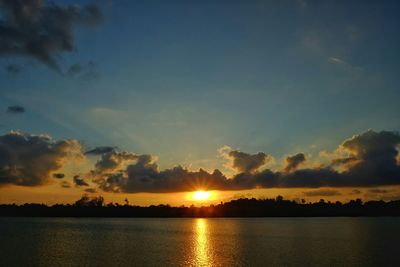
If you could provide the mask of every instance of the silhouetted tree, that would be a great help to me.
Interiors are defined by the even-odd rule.
[[[0,216],[36,216],[59,217],[65,216],[76,217],[189,217],[261,217],[284,216],[400,216],[400,200],[386,202],[381,200],[377,201],[370,201],[363,203],[361,199],[352,200],[346,203],[342,203],[338,201],[334,203],[326,202],[322,199],[318,202],[305,204],[306,200],[302,200],[302,205],[290,200],[284,200],[282,196],[278,196],[274,199],[266,199],[244,198],[205,207],[197,207],[193,205],[189,207],[182,206],[178,207],[172,207],[169,205],[153,205],[146,207],[134,206],[127,203],[124,206],[117,203],[109,203],[104,206],[104,198],[100,196],[96,197],[91,197],[84,195],[72,205],[68,204],[58,204],[51,206],[47,206],[43,204],[25,204],[21,205],[11,204],[6,204],[0,205]]]
[[[75,202],[75,206],[82,207],[102,207],[104,203],[104,198],[101,196],[91,198],[86,194],[79,199],[79,200]]]

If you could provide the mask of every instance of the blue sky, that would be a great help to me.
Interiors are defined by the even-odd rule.
[[[0,56],[0,65],[17,64],[23,68],[17,75],[10,75],[4,71],[0,73],[0,106],[22,105],[27,111],[22,114],[10,114],[3,112],[0,116],[2,134],[14,129],[32,133],[47,133],[56,138],[75,138],[82,141],[89,147],[105,145],[116,146],[123,150],[159,155],[160,167],[170,167],[176,164],[198,167],[222,168],[217,150],[225,145],[252,153],[263,151],[280,158],[287,154],[302,151],[316,153],[324,149],[333,149],[346,138],[369,129],[400,131],[399,50],[400,4],[395,1],[304,1],[182,1],[110,1],[98,2],[104,14],[104,20],[94,27],[80,27],[75,29],[75,52],[59,54],[58,61],[64,73],[72,64],[93,62],[96,75],[84,78],[61,75],[32,57]],[[71,3],[82,4],[91,2],[65,1]]]

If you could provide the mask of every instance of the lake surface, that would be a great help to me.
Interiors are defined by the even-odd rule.
[[[120,218],[0,218],[0,266],[400,266],[400,218],[228,218],[196,219]]]

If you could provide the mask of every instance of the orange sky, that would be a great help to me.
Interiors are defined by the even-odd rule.
[[[203,201],[197,201],[193,199],[193,192],[167,193],[137,193],[133,194],[100,192],[89,194],[95,196],[102,195],[107,203],[112,202],[124,203],[126,197],[130,204],[144,206],[150,205],[167,204],[174,206],[178,206],[182,205],[189,206],[193,204],[198,206],[212,204],[216,204],[239,198],[274,198],[278,195],[284,196],[285,198],[298,201],[302,199],[313,202],[322,199],[329,201],[346,201],[358,198],[365,200],[381,199],[386,200],[394,199],[400,197],[400,186],[394,186],[390,187],[370,188],[341,188],[337,189],[333,188],[327,188],[311,189],[307,188],[285,189],[273,188],[275,189],[261,189],[230,191],[210,191],[211,194],[210,199]],[[56,182],[50,185],[38,187],[8,186],[4,186],[0,188],[0,203],[15,203],[19,204],[26,203],[43,203],[47,204],[64,203],[72,203],[79,199],[85,192],[81,189],[77,188],[61,188]]]

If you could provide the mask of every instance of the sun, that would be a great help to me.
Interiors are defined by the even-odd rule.
[[[197,201],[200,201],[209,199],[211,195],[211,193],[206,191],[197,191],[193,193],[193,199]]]

